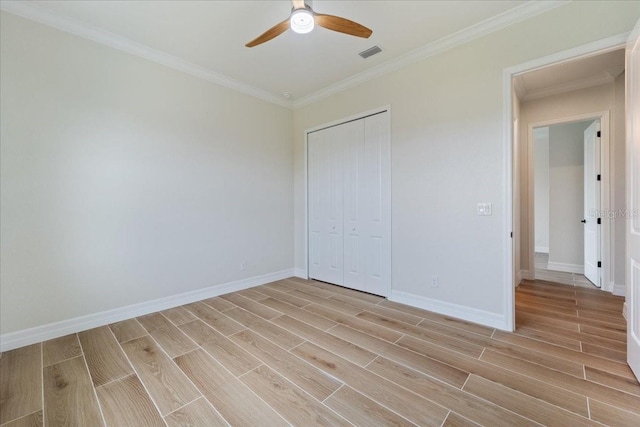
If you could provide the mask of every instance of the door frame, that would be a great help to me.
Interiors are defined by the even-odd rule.
[[[626,145],[625,149],[626,161],[626,200],[629,211],[638,207],[638,183],[635,175],[638,159],[640,139],[640,112],[635,102],[640,93],[637,78],[640,73],[639,65],[637,61],[640,54],[640,19],[629,36],[626,47],[626,80],[625,95]],[[638,326],[640,303],[640,283],[636,282],[636,272],[640,255],[640,244],[638,233],[639,224],[634,224],[636,219],[631,214],[627,221],[625,233],[626,239],[625,275],[627,300],[623,307],[623,314],[627,322],[627,363],[636,377],[640,380],[640,331],[636,330]]]
[[[309,204],[308,195],[309,191],[308,162],[308,135],[313,132],[339,125],[352,121],[363,119],[370,116],[386,112],[388,112],[388,116],[390,133],[390,143],[392,148],[391,115],[391,104],[386,105],[362,112],[328,122],[305,129],[304,134],[304,168],[303,172],[304,176],[304,202],[305,206],[304,225],[304,243],[303,247],[304,255],[304,270],[296,275],[309,279],[309,241],[308,237],[309,231]],[[393,187],[391,193],[391,213],[393,210]],[[390,239],[389,243],[392,249],[392,242],[393,230],[391,230]],[[392,271],[390,271],[391,288],[393,288],[392,275]],[[391,175],[392,173],[392,165],[393,157],[391,151]],[[393,251],[391,254],[391,263],[393,260]]]
[[[539,58],[503,69],[503,181],[504,185],[503,202],[505,206],[503,220],[503,261],[505,267],[503,273],[503,307],[505,319],[504,330],[515,331],[515,288],[518,284],[514,282],[514,240],[514,234],[520,231],[513,228],[514,221],[513,214],[514,210],[513,199],[514,165],[515,161],[513,157],[515,142],[513,124],[514,119],[513,102],[514,91],[513,84],[513,78],[520,74],[540,68],[585,57],[597,55],[625,47],[629,33],[623,33],[570,49]]]
[[[528,202],[528,215],[529,220],[527,233],[529,240],[529,275],[528,279],[533,280],[535,276],[535,157],[535,148],[533,143],[533,128],[595,120],[600,120],[601,137],[600,142],[600,171],[601,177],[600,202],[600,212],[610,212],[610,176],[609,172],[610,146],[610,111],[603,111],[547,120],[528,124],[527,132],[528,170],[527,178],[528,182],[526,198]],[[612,222],[608,215],[603,215],[600,231],[600,260],[602,264],[600,272],[600,289],[604,291],[612,292],[614,287],[612,277],[611,258],[611,232]]]

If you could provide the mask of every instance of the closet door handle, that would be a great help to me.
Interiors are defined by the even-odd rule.
[[[581,220],[582,223],[586,223],[587,222],[586,219]]]

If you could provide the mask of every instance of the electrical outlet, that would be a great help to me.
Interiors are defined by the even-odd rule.
[[[435,276],[432,276],[431,286],[435,288],[438,288],[439,286],[439,277],[434,275]]]
[[[240,271],[246,271],[247,269],[247,263],[246,261],[242,261],[240,264]]]

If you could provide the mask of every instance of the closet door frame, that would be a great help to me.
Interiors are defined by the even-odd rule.
[[[390,145],[392,141],[391,130],[391,106],[387,105],[350,116],[309,128],[304,131],[304,201],[305,207],[303,240],[304,260],[304,271],[297,270],[295,273],[298,277],[309,278],[309,183],[309,166],[308,162],[309,148],[309,134],[323,129],[343,124],[348,122],[362,119],[371,116],[386,112],[388,122]],[[389,216],[389,248],[392,248],[391,217],[391,199],[388,206]],[[389,288],[387,297],[391,297],[392,277],[391,264],[389,265]],[[390,158],[389,183],[391,187],[391,161],[392,163],[391,153],[389,153]],[[392,254],[389,261],[391,263]]]

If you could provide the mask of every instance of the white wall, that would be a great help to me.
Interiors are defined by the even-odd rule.
[[[535,252],[544,253],[549,253],[549,193],[550,189],[549,174],[549,127],[541,127],[533,130],[535,159],[534,164],[535,171],[534,176],[534,192],[535,204],[534,208],[535,234]]]
[[[584,225],[580,222],[584,217],[584,131],[593,121],[554,125],[549,127],[549,268],[554,269],[553,264],[569,265],[578,268],[583,266],[584,254]]]
[[[362,84],[294,111],[296,268],[304,269],[306,263],[305,224],[304,132],[307,128],[388,104],[392,106],[392,271],[393,291],[413,295],[415,303],[426,302],[443,307],[462,307],[477,318],[504,321],[505,258],[504,235],[504,201],[506,171],[503,156],[502,75],[504,68],[630,30],[639,16],[640,5],[632,2],[571,2],[546,13]],[[477,202],[493,202],[493,216],[476,216]],[[440,286],[434,289],[429,283],[432,275],[440,276]]]
[[[292,111],[282,108],[113,49],[6,13],[1,13],[1,33],[1,268],[0,321],[2,334],[165,297],[293,267]],[[246,259],[248,270],[241,272],[238,265]]]

